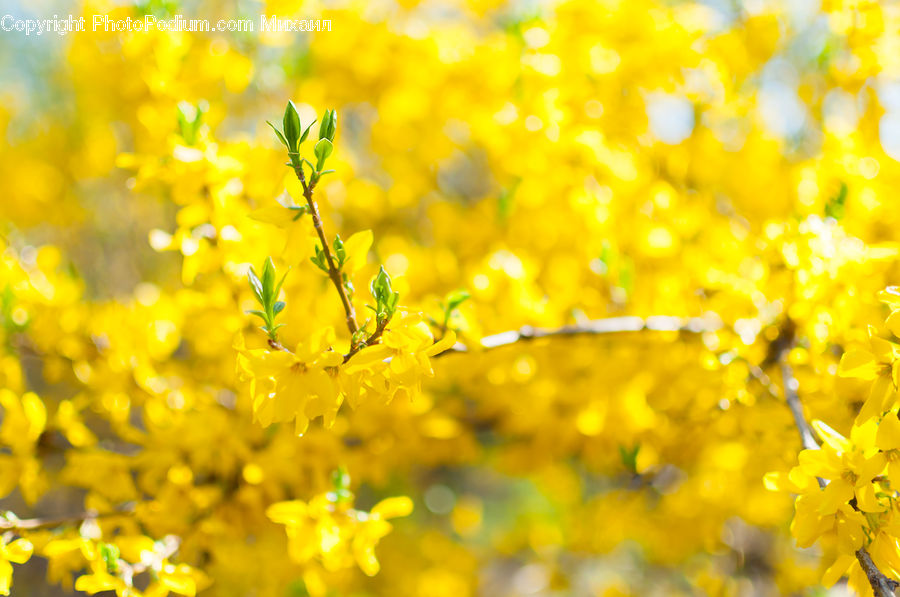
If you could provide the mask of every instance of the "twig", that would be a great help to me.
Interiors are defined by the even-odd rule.
[[[378,323],[375,330],[372,333],[364,342],[352,343],[351,347],[348,353],[344,355],[343,362],[345,363],[351,360],[349,359],[366,346],[374,345],[380,339],[387,327],[390,321],[389,319],[385,318]]]
[[[132,504],[121,509],[113,511],[100,513],[93,511],[87,511],[71,516],[55,518],[45,518],[15,519],[11,520],[5,519],[0,519],[0,532],[5,531],[32,531],[58,527],[70,524],[80,523],[89,520],[94,520],[132,514],[136,507]]]
[[[771,396],[779,400],[783,398],[782,394],[777,389],[775,385],[770,378],[761,367],[745,359],[743,359],[748,368],[749,376],[759,381]]]
[[[584,323],[553,328],[538,328],[530,326],[524,326],[518,330],[513,330],[482,337],[478,343],[478,350],[490,350],[540,338],[614,334],[645,331],[671,331],[691,333],[700,333],[716,331],[722,328],[722,322],[716,317],[703,317],[687,318],[657,315],[644,318],[636,316],[624,316],[592,320]],[[435,356],[443,356],[448,354],[470,352],[470,348],[462,343],[457,343]]]
[[[792,413],[796,427],[800,433],[803,448],[812,450],[819,449],[818,443],[811,427],[806,421],[797,392],[798,383],[789,365],[785,362],[780,363],[782,377],[784,389],[784,394],[780,393],[771,379],[762,368],[748,361],[746,362],[750,376],[760,382],[770,395],[779,400],[784,399]],[[824,487],[822,479],[819,484]]]
[[[863,547],[856,551],[855,554],[873,590],[875,597],[895,597],[894,590],[900,586],[900,583],[886,577],[877,567],[871,558],[870,554]]]
[[[797,390],[798,390],[799,384],[786,360],[782,359],[780,363],[785,399],[792,414],[797,428],[800,434],[803,448],[812,450],[819,449],[819,446],[814,435],[811,427],[805,418]]]
[[[358,332],[358,325],[356,319],[355,309],[344,287],[340,270],[336,264],[324,231],[324,227],[315,201],[313,197],[313,192],[315,185],[315,176],[308,184],[301,166],[296,166],[295,172],[302,186],[304,196],[307,202],[314,226],[321,243],[328,267],[328,274],[340,297],[345,313],[347,326],[352,336]]]
[[[819,445],[811,427],[805,417],[798,393],[799,384],[788,361],[788,356],[795,343],[796,337],[796,325],[789,317],[783,323],[777,337],[769,344],[767,356],[755,374],[751,368],[751,374],[761,380],[769,378],[764,372],[765,367],[769,365],[778,364],[781,373],[784,398],[793,416],[795,425],[801,435],[801,443],[804,449],[815,450],[819,449]],[[820,479],[820,485],[824,487],[824,481]],[[769,391],[773,392],[770,384]]]
[[[563,326],[556,328],[538,328],[530,326],[524,326],[518,330],[512,330],[482,337],[477,344],[480,350],[489,350],[512,345],[519,342],[542,338],[558,336],[597,335],[645,331],[679,331],[693,333],[699,333],[718,330],[722,327],[720,321],[701,318],[685,318],[666,316],[652,316],[645,318],[634,316],[624,316],[593,320],[580,324]],[[470,348],[462,343],[456,343],[441,354],[470,352]]]

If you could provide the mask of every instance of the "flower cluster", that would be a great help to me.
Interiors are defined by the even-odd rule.
[[[388,519],[407,516],[413,511],[413,502],[407,497],[393,497],[380,501],[369,512],[353,509],[354,495],[348,490],[349,478],[344,471],[335,473],[336,482],[333,490],[316,496],[308,502],[297,500],[275,503],[267,509],[266,514],[275,523],[285,525],[288,538],[288,552],[292,560],[302,565],[304,579],[308,592],[315,597],[326,594],[327,586],[321,575],[325,572],[335,572],[356,565],[369,577],[378,573],[380,566],[375,554],[375,548],[381,538],[390,533],[392,526]]]
[[[262,309],[251,312],[262,319],[269,340],[266,348],[248,349],[243,335],[237,339],[238,367],[242,378],[250,384],[255,418],[264,426],[282,422],[294,422],[297,435],[305,433],[312,418],[321,417],[326,428],[332,425],[345,398],[355,408],[365,399],[387,404],[398,394],[410,398],[421,392],[421,379],[435,375],[429,359],[455,344],[455,333],[445,327],[451,312],[465,300],[450,301],[439,342],[422,316],[398,310],[399,293],[393,290],[390,277],[382,266],[370,286],[375,305],[368,305],[375,317],[359,327],[353,302],[353,278],[363,267],[373,240],[371,231],[357,232],[344,241],[337,235],[331,243],[327,241],[317,203],[313,200],[313,190],[321,177],[330,172],[322,169],[332,152],[337,116],[333,109],[325,112],[315,150],[316,164],[299,156],[299,148],[308,135],[313,122],[301,133],[299,116],[293,102],[288,102],[284,116],[284,132],[269,123],[288,150],[289,165],[295,172],[307,204],[298,207],[294,202],[261,208],[250,216],[260,221],[271,223],[285,231],[288,239],[285,250],[298,238],[305,238],[315,251],[310,261],[331,280],[342,302],[351,339],[345,355],[337,349],[334,328],[327,326],[316,327],[290,350],[278,342],[277,330],[285,324],[275,324],[275,317],[285,309],[287,301],[279,300],[284,277],[276,284],[275,267],[271,259],[267,258],[260,276],[251,268],[249,277],[254,296]],[[298,229],[297,221],[309,213],[319,241]],[[370,323],[374,323],[374,330],[366,331]]]
[[[857,558],[857,552],[864,547],[881,572],[896,578],[900,577],[900,440],[900,415],[898,411],[898,377],[900,297],[896,288],[890,287],[879,293],[879,297],[891,310],[885,323],[890,339],[873,326],[868,327],[868,348],[853,348],[843,354],[838,371],[839,376],[870,382],[870,388],[847,437],[820,421],[813,421],[812,425],[822,442],[820,449],[806,449],[799,453],[799,464],[786,475],[771,473],[765,478],[769,488],[797,493],[791,531],[799,546],[808,547],[818,542],[834,547],[834,555],[822,581],[825,586],[831,586],[846,574],[852,586],[863,595],[873,593],[865,572]]]

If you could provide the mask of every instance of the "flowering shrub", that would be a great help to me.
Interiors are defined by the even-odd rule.
[[[796,3],[564,2],[537,5],[491,2],[403,2],[394,5],[316,4],[331,32],[88,31],[47,38],[0,30],[0,77],[0,157],[0,594],[37,594],[47,582],[61,591],[124,597],[362,595],[811,595],[844,580],[857,595],[892,595],[900,578],[900,267],[899,214],[892,196],[899,176],[896,53],[898,14],[889,4],[828,2],[808,10]],[[110,4],[86,0],[67,10],[119,20],[193,12],[211,20],[234,18],[235,3],[152,1]],[[307,18],[310,5],[269,0],[261,11]]]

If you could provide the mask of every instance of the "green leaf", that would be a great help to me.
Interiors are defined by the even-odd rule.
[[[251,267],[248,272],[248,276],[251,287],[257,299],[260,303],[264,305],[263,294],[263,287],[261,282],[251,265]]]
[[[498,198],[498,214],[501,220],[507,220],[512,212],[514,205],[514,198],[522,179],[516,179],[510,187],[503,189]]]
[[[298,147],[299,141],[301,134],[301,122],[296,107],[292,101],[288,101],[284,114],[283,121],[283,127],[284,135],[288,143],[288,148],[290,152],[296,152]]]
[[[113,544],[105,543],[100,543],[99,548],[100,554],[109,574],[116,574],[118,570],[118,561],[120,553],[119,548]]]
[[[274,291],[273,295],[273,299],[277,299],[282,287],[285,280],[287,276],[290,271],[289,267],[288,270],[283,276],[277,285]]]
[[[335,110],[331,109],[326,111],[322,119],[319,130],[319,140],[326,139],[333,142],[336,133],[337,115]]]
[[[317,159],[316,170],[317,172],[322,170],[326,160],[333,152],[333,145],[331,141],[327,139],[321,139],[315,144],[314,153]]]
[[[315,124],[316,120],[314,119],[307,127],[304,131],[300,138],[298,142],[298,146],[304,142],[308,136],[311,129],[314,124]]]
[[[471,297],[471,295],[466,289],[459,289],[448,294],[446,298],[447,311],[451,312],[459,307],[463,303]]]
[[[845,205],[848,194],[848,186],[842,181],[837,195],[828,201],[825,206],[824,211],[826,217],[830,217],[836,220],[842,219],[845,213]]]
[[[333,248],[338,261],[338,266],[343,266],[346,259],[346,254],[343,242],[338,234],[333,241]]]
[[[390,291],[391,287],[389,274],[386,271],[382,265],[378,273],[371,283],[371,290],[372,294],[376,299],[385,295],[385,293]]]
[[[197,106],[185,101],[180,101],[177,106],[178,111],[177,118],[180,133],[185,142],[189,145],[195,144],[200,127],[202,123],[202,115],[204,110],[201,104]]]
[[[343,271],[342,275],[343,285],[348,294],[349,298],[352,299],[355,292],[355,288],[347,273]]]
[[[329,271],[327,263],[324,252],[320,246],[316,244],[316,255],[309,259],[323,271],[323,272],[328,273]]]
[[[335,489],[349,489],[351,479],[346,467],[342,466],[332,472],[332,484]]]
[[[372,282],[370,288],[373,296],[376,300],[376,306],[375,310],[378,317],[381,320],[392,317],[399,302],[399,293],[392,291],[390,276],[382,266],[375,278]]]
[[[272,129],[276,134],[279,140],[290,150],[290,146],[281,131],[274,126],[270,121],[265,121]]]
[[[632,473],[637,474],[637,466],[636,462],[638,453],[640,448],[640,444],[635,444],[631,449],[621,445],[618,447],[621,459],[626,468]]]
[[[296,221],[300,219],[304,215],[308,213],[308,206],[292,206],[292,207],[287,208],[297,213],[294,216],[292,221]]]
[[[248,276],[254,293],[258,301],[264,309],[251,311],[247,313],[260,317],[266,325],[260,328],[268,334],[271,340],[277,341],[276,330],[284,324],[274,325],[274,319],[285,307],[285,302],[276,300],[287,275],[282,276],[281,280],[275,286],[275,266],[270,256],[264,262],[261,279],[251,267]]]
[[[263,297],[266,305],[269,305],[275,297],[271,296],[274,290],[275,280],[275,271],[274,264],[271,257],[267,257],[263,267],[262,279]]]

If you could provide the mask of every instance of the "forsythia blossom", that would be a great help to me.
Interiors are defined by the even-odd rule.
[[[413,504],[409,497],[394,497],[383,500],[374,506],[369,513],[352,508],[352,495],[342,489],[318,495],[308,502],[296,500],[274,504],[267,509],[267,515],[273,522],[285,525],[288,538],[289,555],[295,562],[304,565],[304,579],[311,594],[317,596],[325,593],[319,566],[325,571],[334,572],[351,566],[355,563],[368,576],[376,575],[380,567],[375,555],[375,548],[380,539],[391,531],[392,526],[387,519],[406,516],[412,512]]]
[[[797,494],[791,531],[799,546],[808,547],[819,541],[834,546],[833,560],[823,576],[823,585],[831,586],[843,575],[848,575],[851,586],[862,594],[873,594],[866,575],[856,557],[856,551],[865,548],[880,571],[895,577],[900,575],[900,423],[896,399],[900,344],[880,336],[877,329],[869,326],[869,350],[852,348],[843,355],[838,372],[840,376],[872,382],[869,393],[847,438],[819,420],[812,424],[822,442],[821,449],[806,449],[799,454],[799,465],[785,475],[770,473],[766,478],[767,487]],[[892,287],[880,293],[880,299],[892,308],[886,327],[897,337],[900,298]]]
[[[0,595],[9,595],[12,582],[13,569],[11,563],[22,564],[26,562],[31,558],[33,551],[33,546],[27,539],[21,538],[10,541],[8,537],[4,537],[0,542]]]

